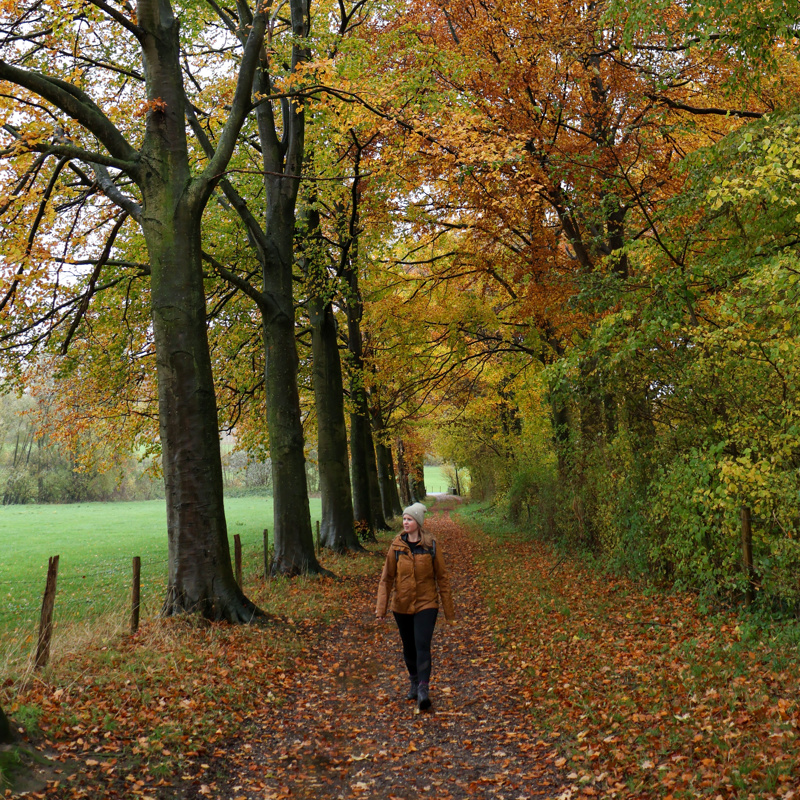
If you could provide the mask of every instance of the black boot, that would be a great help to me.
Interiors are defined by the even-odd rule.
[[[422,682],[418,684],[417,697],[417,706],[419,711],[430,709],[431,703],[429,696],[429,686],[427,682]]]
[[[410,676],[410,682],[409,689],[405,699],[408,700],[412,700],[416,701],[418,696],[418,679],[414,676]]]

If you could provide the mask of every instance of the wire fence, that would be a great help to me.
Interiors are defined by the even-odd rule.
[[[116,636],[130,628],[132,608],[131,602],[134,573],[133,559],[136,553],[128,557],[96,563],[81,563],[75,559],[59,559],[51,626],[52,638],[48,648],[51,658],[62,658],[87,646]],[[14,677],[31,671],[34,667],[41,628],[46,582],[45,574],[48,565],[44,564],[43,574],[34,578],[4,579],[0,592],[0,674],[5,678]],[[167,588],[168,560],[162,553],[149,555],[144,553],[141,557],[139,604],[139,620],[144,621],[160,614]],[[240,542],[245,588],[248,580],[253,580],[254,573],[264,574],[266,536],[253,535]],[[231,537],[230,547],[233,559],[236,537]]]

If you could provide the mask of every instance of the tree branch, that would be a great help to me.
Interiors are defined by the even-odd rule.
[[[114,242],[128,215],[124,210],[112,229],[103,251],[90,277],[86,291],[82,297],[74,318],[61,347],[61,354],[66,355],[70,343],[76,331],[88,308],[90,302],[96,290],[96,285],[103,267],[109,259]]]
[[[263,4],[259,4],[259,12],[254,16],[248,37],[244,48],[234,97],[228,117],[217,144],[214,154],[210,159],[200,178],[204,189],[201,193],[205,199],[213,186],[218,181],[231,158],[243,123],[246,116],[252,108],[252,90],[254,75],[260,59],[266,29],[267,19]]]
[[[113,158],[119,160],[114,165],[129,173],[135,172],[138,166],[139,152],[130,145],[123,135],[87,94],[68,82],[46,76],[34,71],[18,68],[0,59],[0,80],[5,80],[31,91],[48,101],[75,120],[97,137],[107,149]]]
[[[740,118],[761,119],[765,113],[741,110],[717,108],[715,107],[696,107],[678,102],[664,96],[646,94],[645,97],[655,102],[661,103],[673,109],[684,111],[697,115],[711,115],[728,116],[736,118]]]

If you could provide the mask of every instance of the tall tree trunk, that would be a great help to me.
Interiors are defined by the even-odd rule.
[[[423,502],[428,493],[425,485],[424,472],[424,455],[419,455],[415,457],[412,467],[410,480],[411,490],[411,494],[414,502]]]
[[[390,530],[385,518],[383,510],[382,498],[380,488],[376,455],[371,426],[368,421],[365,427],[366,431],[367,462],[369,483],[370,501],[374,529],[379,530]]]
[[[313,380],[318,429],[318,456],[322,505],[322,518],[320,528],[321,545],[337,552],[362,549],[355,531],[353,506],[348,465],[347,434],[344,410],[344,392],[336,322],[332,306],[317,297],[311,297],[308,304],[312,333]]]
[[[350,416],[350,443],[353,501],[356,524],[370,540],[375,540],[377,510],[373,506],[373,501],[370,470],[374,463],[374,457],[364,376],[363,340],[360,326],[363,310],[358,277],[358,240],[354,233],[349,240],[349,253],[343,272],[349,287],[345,305],[348,330],[348,347],[350,355],[350,395],[352,410]],[[352,214],[351,231],[357,229],[357,212],[354,208]]]
[[[403,508],[398,491],[398,484],[391,447],[386,444],[386,449],[387,461],[389,469],[389,479],[388,486],[390,494],[392,511],[394,516],[401,516]]]
[[[9,720],[1,706],[0,709],[0,744],[9,744],[15,741]]]
[[[207,337],[199,223],[211,186],[192,184],[184,119],[185,99],[180,62],[179,24],[165,0],[141,0],[138,21],[145,33],[142,40],[148,100],[159,105],[148,113],[140,176],[143,201],[141,223],[148,249],[151,272],[151,308],[157,363],[160,429],[167,508],[169,550],[169,579],[163,614],[199,611],[208,618],[248,622],[258,611],[242,594],[233,575],[224,513],[221,463],[216,402]]]
[[[363,551],[356,532],[349,472],[347,429],[345,416],[343,376],[338,336],[338,327],[331,298],[334,293],[320,228],[320,215],[316,205],[316,189],[312,187],[310,195],[301,212],[301,219],[304,223],[301,242],[302,254],[300,261],[308,294],[306,305],[311,329],[312,351],[312,373],[318,436],[318,462],[322,512],[320,531],[320,545],[335,552]]]
[[[382,505],[384,516],[387,520],[398,515],[402,512],[396,486],[394,481],[391,450],[385,445],[376,441],[375,448],[379,483]]]
[[[317,573],[322,571],[315,554],[309,507],[305,468],[304,439],[297,382],[298,360],[295,332],[293,283],[295,212],[305,145],[305,126],[302,105],[283,100],[280,137],[271,102],[262,102],[258,108],[257,117],[264,171],[264,183],[267,200],[264,229],[264,246],[261,253],[263,274],[263,293],[271,298],[272,310],[262,310],[266,361],[265,371],[269,442],[273,469],[274,541],[275,554],[272,571],[283,574]],[[293,36],[292,61],[293,68],[308,59],[309,10],[307,0],[290,0]],[[257,75],[256,90],[266,97],[272,93],[267,52],[262,52],[262,69]]]
[[[401,503],[403,507],[409,506],[413,501],[411,495],[411,484],[404,444],[402,439],[397,439],[397,453],[398,481]]]
[[[156,224],[145,221],[144,230],[151,262],[151,302],[157,365],[160,431],[167,510],[169,557],[167,594],[163,608],[164,615],[198,611],[208,618],[248,622],[257,611],[237,586],[232,568],[223,503],[223,488],[216,402],[207,337],[198,221],[182,203],[178,208],[158,208]],[[155,197],[148,206],[153,210]]]
[[[305,468],[304,438],[297,379],[299,362],[296,343],[292,277],[294,208],[289,209],[282,198],[273,196],[274,201],[269,210],[266,228],[267,236],[271,239],[273,258],[265,262],[264,293],[270,293],[276,308],[262,314],[265,352],[265,387],[270,456],[272,465],[274,523],[274,550],[273,573],[290,575],[321,572],[321,568],[316,558],[311,523]],[[291,211],[291,219],[285,217]]]
[[[375,540],[374,516],[372,510],[367,454],[367,437],[368,423],[364,417],[356,413],[350,413],[350,441],[352,492],[355,523],[364,536],[371,540]],[[358,391],[358,386],[354,387],[351,380],[351,396]]]
[[[380,439],[384,434],[384,428],[379,399],[376,395],[372,394],[371,414],[370,415],[375,445],[375,451],[380,494],[384,518],[387,520],[402,513],[400,502],[394,477],[394,470],[390,448]]]
[[[550,402],[554,441],[557,458],[559,476],[563,479],[567,480],[567,453],[570,441],[570,425],[569,412],[566,403],[559,399],[551,397]]]
[[[274,545],[273,573],[291,575],[322,571],[315,555],[308,496],[305,466],[304,444],[297,379],[298,359],[296,348],[292,300],[284,298],[289,307],[284,314],[264,319],[264,337],[266,357],[265,382],[270,453],[273,473]]]

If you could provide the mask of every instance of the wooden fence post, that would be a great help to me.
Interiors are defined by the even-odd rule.
[[[240,534],[234,534],[234,550],[235,570],[236,580],[241,590],[243,586],[242,579],[242,551]]]
[[[321,550],[320,525],[320,520],[316,520],[316,552],[319,554]]]
[[[266,527],[263,531],[263,550],[264,572],[264,578],[265,580],[269,578],[270,568],[271,568],[269,555],[268,536],[268,530]]]
[[[35,669],[45,668],[49,660],[53,624],[52,620],[55,600],[59,555],[49,558],[48,570],[45,591],[42,604],[39,632],[35,662]]]
[[[141,564],[141,556],[133,557],[132,566],[133,573],[132,578],[131,605],[131,610],[130,631],[132,635],[138,631],[140,618],[140,586]]]

